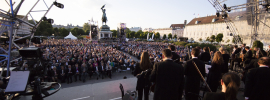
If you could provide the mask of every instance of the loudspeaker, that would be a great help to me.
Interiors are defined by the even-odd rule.
[[[37,57],[42,57],[42,52],[40,48],[36,47],[31,47],[29,48],[23,48],[19,50],[19,52],[21,56],[26,58]]]

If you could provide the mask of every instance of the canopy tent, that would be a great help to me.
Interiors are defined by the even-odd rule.
[[[76,37],[73,35],[72,35],[71,31],[68,36],[64,37],[64,39],[77,39],[77,37]]]

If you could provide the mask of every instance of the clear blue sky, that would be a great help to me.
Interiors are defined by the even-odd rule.
[[[184,20],[191,21],[195,17],[201,16],[200,17],[216,13],[216,11],[212,5],[206,0],[57,0],[58,2],[63,3],[65,7],[64,9],[60,9],[54,6],[48,14],[46,18],[53,18],[56,25],[57,24],[66,25],[70,23],[81,26],[89,20],[93,18],[93,19],[98,21],[100,27],[101,25],[101,19],[102,13],[101,9],[100,9],[102,5],[106,4],[106,11],[108,20],[107,25],[109,25],[112,29],[116,29],[118,23],[122,22],[127,24],[127,27],[135,27],[150,28],[148,27],[157,28],[166,28],[173,24],[179,24],[184,22]],[[20,10],[19,15],[25,15],[35,2],[37,0],[26,0]],[[246,2],[246,0],[227,0],[225,3],[229,6],[235,5],[242,4]],[[41,1],[34,10],[45,10],[46,6],[44,5],[43,0],[39,0]],[[6,10],[10,9],[4,0],[0,0],[0,8]],[[31,13],[38,21],[44,13]],[[55,0],[45,0],[49,6]],[[20,0],[12,0],[18,2],[15,4],[18,4]]]

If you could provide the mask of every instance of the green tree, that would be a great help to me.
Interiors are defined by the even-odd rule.
[[[117,37],[117,30],[111,30],[112,33],[113,31],[112,35],[113,37]]]
[[[199,41],[202,42],[202,38],[199,38]]]
[[[216,35],[212,35],[210,38],[210,42],[215,42],[216,37],[214,36]]]
[[[66,36],[70,33],[69,32],[68,30],[64,28],[60,28],[59,31],[61,36]]]
[[[86,33],[89,33],[90,32],[90,25],[88,23],[84,23],[83,27],[83,31]],[[89,32],[88,31],[89,29]]]
[[[87,35],[83,29],[78,29],[77,34],[78,35]]]
[[[170,32],[168,35],[168,39],[172,39],[172,34]]]
[[[79,28],[78,27],[74,27],[76,28],[71,29],[72,34],[75,36],[81,35],[78,33]]]
[[[210,42],[210,38],[208,37],[207,36],[206,41]]]
[[[139,36],[142,36],[140,35],[144,33],[142,32],[144,31],[140,30],[136,32],[134,37],[137,38],[142,38]]]
[[[262,51],[263,47],[263,43],[260,41],[257,40],[253,42],[253,44],[252,48],[257,47],[259,47]]]
[[[42,21],[39,26],[38,26],[36,31],[35,34],[36,35],[50,36],[54,33],[52,25],[46,21]]]
[[[174,40],[176,38],[177,40],[177,36],[176,33],[173,37]]]
[[[225,42],[228,43],[230,42],[230,39],[229,39]]]
[[[216,37],[215,41],[216,39],[216,42],[220,43],[222,41],[223,37],[223,33],[219,33]]]
[[[157,32],[154,37],[157,39],[160,39],[160,34],[161,33]]]
[[[130,38],[130,33],[126,33],[126,38]]]
[[[165,33],[163,36],[163,39],[166,39],[167,38]]]
[[[135,37],[136,32],[132,31],[130,32],[129,33],[130,36],[128,37],[131,38]]]
[[[53,29],[55,36],[60,36],[60,33],[58,28],[57,27],[53,28]]]
[[[143,33],[143,37],[141,38],[146,39],[147,39],[147,34],[150,32],[147,31]]]
[[[90,31],[91,30],[86,30],[85,33],[87,35],[89,35]]]

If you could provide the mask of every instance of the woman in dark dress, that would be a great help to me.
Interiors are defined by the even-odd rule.
[[[222,46],[219,50],[221,53],[223,58],[224,64],[223,68],[222,69],[222,73],[227,73],[228,71],[228,64],[230,56],[227,52],[228,51],[224,48]]]
[[[203,99],[204,100],[237,100],[237,96],[238,90],[240,86],[240,78],[237,74],[233,73],[228,73],[224,74],[221,80],[222,90],[222,92],[220,93],[210,92],[212,93],[206,93]]]
[[[149,56],[147,52],[143,52],[141,56],[141,58],[140,63],[137,63],[135,67],[134,76],[136,76],[142,72],[143,71],[150,70],[148,69],[152,68],[152,66],[151,62],[149,58]],[[149,80],[149,83],[145,83],[147,82],[142,78],[138,78],[137,83],[136,89],[138,92],[138,100],[142,100],[143,94],[144,92],[144,100],[149,100],[149,94],[150,84],[151,84]],[[146,76],[141,76],[144,77],[148,77]],[[148,86],[145,85],[149,84],[148,85]]]
[[[217,89],[220,84],[219,83],[220,80],[222,76],[222,69],[224,65],[224,63],[221,52],[217,51],[214,55],[211,65],[211,67],[209,71],[208,77],[207,78],[207,82],[209,86],[212,91],[212,92],[216,92]]]

